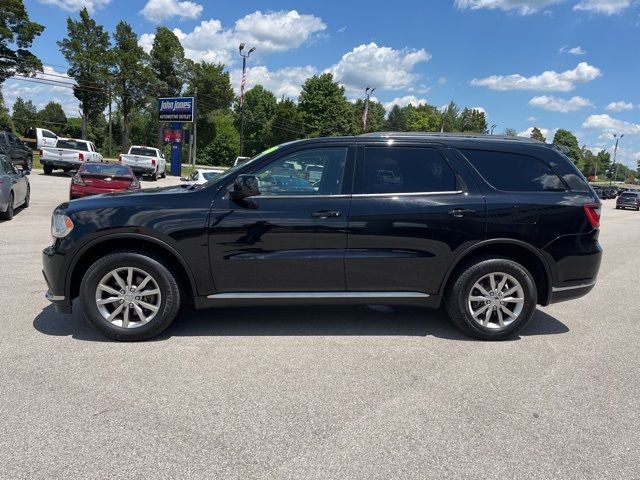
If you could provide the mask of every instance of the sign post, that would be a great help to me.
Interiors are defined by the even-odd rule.
[[[195,122],[195,101],[194,97],[164,97],[158,99],[158,109],[159,115],[158,120],[161,122],[171,122],[171,130],[165,130],[164,134],[165,140],[171,142],[171,175],[176,176],[181,176],[182,150],[183,136],[182,123]]]

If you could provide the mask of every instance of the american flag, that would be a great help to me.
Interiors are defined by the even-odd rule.
[[[241,82],[240,101],[240,106],[243,106],[244,103],[245,91],[246,82],[247,78],[246,71],[243,71]]]

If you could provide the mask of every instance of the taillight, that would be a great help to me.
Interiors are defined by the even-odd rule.
[[[587,204],[583,206],[585,214],[591,225],[595,229],[600,228],[601,204]]]
[[[39,153],[40,157],[44,156],[43,155],[43,150],[41,149],[40,148]]]
[[[79,161],[83,162],[84,160],[84,154],[82,153],[77,154],[79,155]]]
[[[157,160],[153,159],[151,161],[152,166],[156,166],[156,161]]]
[[[79,185],[84,186],[85,184],[81,176],[77,174],[72,177],[72,183],[76,185]]]
[[[119,155],[118,160],[118,162],[122,163],[122,155]]]

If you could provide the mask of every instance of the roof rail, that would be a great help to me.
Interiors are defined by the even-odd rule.
[[[538,140],[524,137],[514,136],[494,135],[470,133],[429,132],[374,132],[357,135],[358,137],[379,138],[385,138],[394,137],[392,138],[427,137],[436,139],[443,138],[472,139],[495,140],[504,140],[528,143],[545,143]]]

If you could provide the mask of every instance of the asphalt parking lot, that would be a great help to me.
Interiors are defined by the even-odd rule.
[[[46,287],[41,274],[41,251],[50,241],[50,215],[54,207],[68,197],[69,178],[60,174],[47,177],[37,170],[31,174],[32,202],[27,210],[18,210],[13,221],[0,223],[0,326],[0,478],[187,478],[232,479],[567,478],[640,478],[640,329],[639,274],[640,212],[615,210],[612,200],[604,201],[601,240],[605,253],[597,287],[586,298],[538,310],[532,322],[518,339],[499,343],[474,342],[461,335],[441,312],[399,307],[272,307],[184,311],[159,340],[133,344],[105,341],[83,319],[79,306],[70,317],[57,314],[44,298]],[[169,177],[156,183],[144,181],[144,187],[177,183]]]

